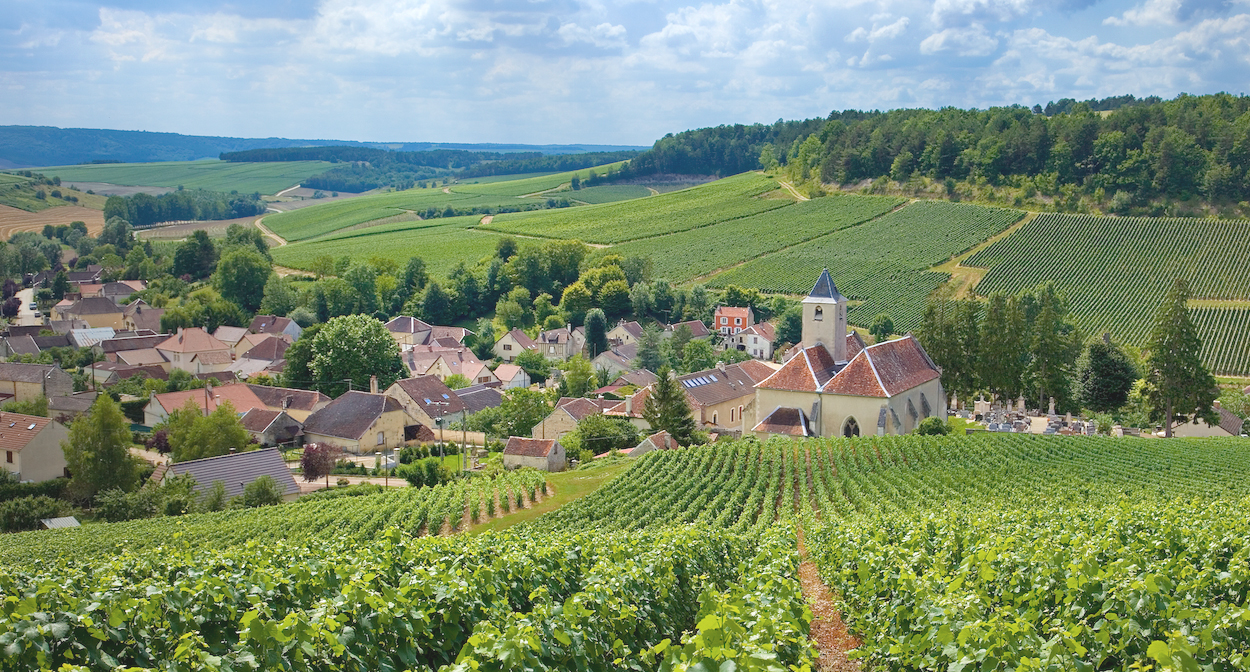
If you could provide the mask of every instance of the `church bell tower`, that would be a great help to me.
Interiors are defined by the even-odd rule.
[[[846,339],[847,331],[847,299],[839,293],[826,267],[809,294],[803,301],[802,346],[806,348],[821,344],[829,351],[836,363],[842,364],[847,361]]]

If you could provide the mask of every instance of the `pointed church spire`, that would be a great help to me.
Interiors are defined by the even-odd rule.
[[[813,298],[826,299],[834,301],[841,301],[844,297],[840,294],[833,281],[827,268],[825,268],[809,294],[809,298]]]

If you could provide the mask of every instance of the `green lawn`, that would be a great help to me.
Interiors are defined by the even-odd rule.
[[[593,492],[632,465],[633,461],[626,460],[598,467],[555,473],[548,476],[548,482],[555,491],[555,495],[546,498],[539,504],[471,528],[468,534],[478,534],[489,531],[499,531],[520,523],[532,520],[548,512],[559,508],[568,503]]]
[[[242,163],[206,160],[202,161],[120,164],[102,164],[50,167],[31,169],[49,176],[60,176],[63,183],[84,182],[100,182],[130,186],[182,187],[189,189],[203,189],[222,192],[258,193],[271,195],[300,183],[304,179],[326,171],[333,164],[319,161]]]

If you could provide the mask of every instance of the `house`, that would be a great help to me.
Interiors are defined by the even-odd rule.
[[[264,339],[244,351],[226,370],[234,372],[239,378],[247,378],[253,375],[264,373],[272,374],[281,372],[285,365],[285,352],[290,346],[285,335],[281,336],[249,334],[240,344],[237,348],[249,342],[249,338],[257,338]]]
[[[201,497],[211,490],[217,481],[223,484],[228,499],[242,495],[247,485],[265,475],[276,481],[283,494],[283,501],[292,501],[299,496],[300,490],[278,448],[268,448],[158,466],[151,476],[152,482],[159,483],[178,476],[189,475],[195,480],[194,492]]]
[[[446,428],[453,423],[465,420],[465,407],[456,394],[436,377],[427,375],[397,381],[384,392],[399,402],[412,418],[421,424],[430,427]]]
[[[520,329],[513,329],[496,341],[492,352],[506,363],[512,363],[521,352],[528,351],[534,351],[538,350],[538,344]]]
[[[1193,437],[1239,437],[1243,435],[1243,421],[1238,415],[1222,407],[1218,399],[1214,404],[1214,409],[1219,419],[1219,423],[1208,426],[1205,422],[1196,419],[1192,422],[1180,423],[1173,427],[1172,436],[1184,438]]]
[[[644,369],[635,370],[623,373],[607,385],[595,391],[596,394],[619,394],[622,389],[629,388],[642,388],[655,383],[658,379],[656,375],[648,370]],[[618,396],[617,399],[622,398]]]
[[[64,425],[48,418],[8,412],[0,412],[0,449],[5,453],[4,468],[20,481],[39,482],[68,476],[67,465],[61,445],[69,442],[69,433]]]
[[[565,450],[556,439],[537,439],[513,436],[508,439],[503,452],[503,462],[505,468],[510,469],[529,467],[548,472],[559,472],[564,470],[566,465]]]
[[[539,439],[558,438],[575,429],[580,420],[590,415],[603,413],[619,403],[615,400],[608,400],[564,397],[558,401],[553,411],[537,425],[532,429],[532,437]]]
[[[53,318],[59,320],[70,320],[75,319],[84,321],[92,327],[110,327],[119,330],[124,328],[124,312],[113,300],[105,297],[87,297],[78,300],[69,305],[64,306],[59,302],[53,310]]]
[[[899,434],[910,433],[927,417],[946,418],[946,396],[940,381],[940,371],[913,335],[865,347],[857,335],[847,333],[846,318],[847,300],[839,293],[826,268],[803,303],[802,342],[794,355],[775,373],[756,386],[756,405],[761,418],[753,430],[760,438],[772,434],[824,437]]]
[[[6,359],[16,356],[25,355],[38,356],[40,349],[32,336],[26,334],[18,336],[8,336],[4,338],[2,355]]]
[[[466,417],[471,415],[487,408],[495,408],[502,404],[503,393],[498,387],[479,384],[457,390],[456,394],[464,405]]]
[[[98,396],[98,392],[83,392],[65,396],[49,397],[48,408],[49,417],[66,426],[79,416],[88,412]]]
[[[163,380],[168,380],[168,373],[162,366],[154,365],[133,366],[119,362],[103,361],[92,365],[90,372],[97,386],[107,387],[137,375]]]
[[[172,368],[170,363],[161,352],[153,348],[148,348],[144,349],[140,349],[117,352],[115,356],[117,362],[131,366],[159,366],[167,371]]]
[[[727,342],[728,345],[746,353],[757,359],[768,360],[772,358],[775,339],[775,328],[771,323],[761,322],[732,335]]]
[[[176,334],[154,347],[174,368],[181,369],[193,374],[222,371],[226,369],[232,361],[230,346],[198,327],[179,329]]]
[[[257,407],[248,411],[240,417],[240,422],[244,429],[263,446],[296,445],[302,433],[302,424],[283,411]]]
[[[397,316],[389,321],[384,325],[400,347],[406,346],[428,344],[429,337],[433,326],[417,318],[409,316]]]
[[[46,397],[65,396],[73,393],[73,377],[55,365],[8,363],[0,363],[0,402],[12,400],[20,402],[31,401]]]
[[[719,363],[716,368],[683,375],[676,377],[682,388],[698,428],[703,429],[726,429],[736,432],[749,431],[755,424],[755,385],[775,372],[774,368],[762,362],[752,360],[730,365]],[[607,415],[627,418],[637,426],[645,428],[641,413],[651,390],[649,386],[640,390],[607,411]]]
[[[105,340],[111,339],[118,333],[112,327],[100,327],[98,328],[78,329],[72,330],[63,338],[67,338],[71,347],[82,348],[94,347],[99,343]]]
[[[284,334],[257,334],[247,333],[232,347],[232,353],[236,359],[243,356],[248,352],[257,346],[263,343],[272,343],[271,347],[277,348],[281,347],[281,354],[285,353],[286,348],[294,342],[292,338]],[[255,355],[260,355],[265,351],[258,351]],[[275,345],[281,342],[281,346]]]
[[[249,332],[247,328],[221,325],[213,332],[212,336],[228,346],[233,354],[236,346]]]
[[[299,338],[303,330],[299,325],[289,318],[270,315],[256,315],[247,330],[255,334],[284,334],[294,340]]]
[[[309,416],[304,425],[304,440],[309,443],[322,443],[336,446],[347,452],[357,455],[379,451],[396,449],[404,444],[406,427],[417,424],[398,401],[390,396],[357,391],[350,391]]]
[[[71,285],[92,284],[99,283],[101,278],[103,269],[102,265],[96,264],[90,264],[84,270],[74,271],[70,271],[66,274]]]
[[[503,389],[524,388],[528,388],[531,383],[530,375],[522,368],[514,364],[500,364],[493,372],[494,376],[499,380]]]
[[[248,384],[246,386],[261,402],[266,409],[283,411],[299,422],[305,422],[311,414],[325,407],[332,401],[330,397],[317,391]]]
[[[539,350],[548,360],[557,361],[564,361],[581,352],[585,343],[584,328],[572,329],[570,324],[565,327],[540,332],[536,342]]]
[[[115,362],[119,361],[118,353],[137,350],[151,350],[155,351],[155,347],[169,339],[171,335],[164,334],[138,336],[136,335],[116,337],[101,341],[94,347],[103,356],[106,361]],[[161,356],[160,362],[165,363],[163,356]]]
[[[692,339],[697,340],[701,340],[710,338],[712,333],[704,322],[700,320],[691,320],[666,326],[661,338],[671,338],[681,326],[690,329]]]
[[[662,430],[651,435],[646,438],[636,446],[628,451],[628,456],[632,458],[636,458],[653,451],[658,450],[672,450],[680,447],[676,440],[666,431]]]
[[[755,324],[753,310],[749,307],[718,306],[715,311],[713,325],[715,330],[722,335],[730,335],[735,334]]]
[[[202,414],[207,415],[224,403],[229,402],[237,414],[245,413],[253,408],[266,406],[247,385],[233,384],[158,394],[153,394],[144,410],[144,424],[151,427],[164,422],[173,411],[180,409],[190,401],[196,404]]]
[[[636,345],[642,337],[644,329],[637,321],[626,321],[622,318],[616,326],[609,330],[606,336],[609,344],[614,346],[627,345]]]
[[[401,359],[409,370],[412,376],[433,375],[443,380],[452,375],[459,374],[463,376],[473,384],[499,384],[499,380],[484,363],[479,360],[468,350],[463,348],[455,350],[443,349],[430,352],[419,352],[414,349],[401,353]]]
[[[123,307],[123,328],[130,331],[149,330],[155,332],[161,332],[160,321],[166,310],[162,308],[153,308],[144,301],[139,299]]]
[[[590,361],[594,370],[607,370],[610,377],[617,376],[636,369],[634,362],[637,356],[637,343],[613,346]]]
[[[111,299],[115,302],[119,303],[127,299],[136,292],[143,291],[146,287],[146,282],[139,280],[134,280],[130,281],[125,281],[109,282],[101,284],[93,293],[88,293],[84,288],[81,294],[85,297],[92,296],[100,296]]]

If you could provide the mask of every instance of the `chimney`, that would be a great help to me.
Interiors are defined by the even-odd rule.
[[[378,394],[378,380],[376,375],[372,375],[370,379],[370,393],[374,394]]]
[[[292,401],[292,395],[285,395],[282,400],[281,407],[283,411],[287,410],[289,408]]]
[[[1217,410],[1221,409],[1221,404],[1219,400],[1215,400],[1213,403],[1213,408]]]
[[[236,449],[234,447],[230,447],[229,452],[229,454],[233,454],[232,455],[236,453]]]

